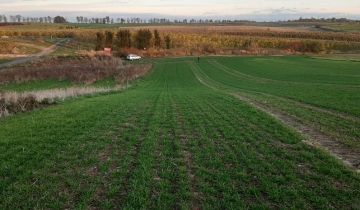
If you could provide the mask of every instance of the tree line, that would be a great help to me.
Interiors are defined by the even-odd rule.
[[[219,19],[193,19],[195,18],[189,19],[186,18],[182,19],[173,19],[173,20],[166,18],[149,18],[129,17],[125,18],[125,17],[112,18],[108,16],[102,17],[96,17],[76,16],[75,22],[79,24],[209,24],[234,23],[245,23],[254,22],[256,21],[241,20]],[[64,23],[69,22],[65,17],[59,16],[53,17],[49,16],[41,17],[27,17],[20,15],[10,15],[8,16],[4,15],[0,15],[0,23]]]
[[[304,18],[300,17],[299,19],[295,20],[290,20],[287,22],[312,22],[316,23],[320,22],[329,23],[360,23],[360,20],[355,20],[344,18],[334,18],[336,17],[330,18]]]
[[[68,22],[64,17],[60,16],[53,17],[49,16],[41,17],[26,17],[19,15],[10,15],[8,16],[4,15],[0,15],[0,23],[66,23]]]
[[[119,18],[111,18],[108,16],[102,18],[96,17],[91,17],[77,16],[76,18],[76,22],[80,24],[80,23],[85,24],[95,23],[98,24],[131,24],[206,24],[219,23],[217,24],[224,23],[245,23],[254,22],[256,21],[240,20],[236,20],[224,19],[220,20],[216,19],[217,20],[211,19],[176,19],[172,20],[167,18],[152,18],[146,19],[137,17]]]
[[[162,37],[157,29],[153,32],[148,29],[141,29],[133,33],[129,30],[120,30],[115,33],[111,31],[99,32],[96,33],[96,39],[95,50],[102,50],[105,48],[113,48],[119,50],[123,48],[135,48],[143,50],[154,47],[158,49],[162,48],[171,49],[171,37],[168,35]]]

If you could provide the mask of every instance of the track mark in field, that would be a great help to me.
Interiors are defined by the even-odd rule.
[[[292,128],[307,138],[306,143],[313,146],[326,149],[328,152],[344,162],[347,166],[348,165],[353,168],[358,172],[360,172],[360,152],[352,149],[338,142],[337,140],[330,137],[313,128],[302,123],[294,117],[282,112],[269,108],[263,104],[248,98],[239,94],[232,94],[233,96],[268,114],[277,119],[287,126]]]
[[[108,138],[111,138],[111,143],[98,153],[99,163],[91,169],[91,175],[100,177],[100,186],[97,187],[90,201],[90,206],[87,207],[90,209],[96,209],[100,208],[101,204],[106,198],[106,193],[110,184],[114,174],[119,165],[112,157],[116,151],[116,155],[124,157],[130,154],[125,148],[130,145],[125,145],[125,140],[123,134],[127,132],[133,133],[135,130],[135,126],[136,122],[147,108],[146,103],[144,106],[138,109],[134,112],[128,111],[128,114],[134,113],[131,117],[127,116],[128,119],[123,122],[120,127],[115,132],[111,132],[108,134]],[[109,165],[107,172],[100,174],[99,168],[103,165]]]
[[[233,96],[268,114],[277,119],[281,122],[286,126],[291,127],[303,136],[305,136],[308,140],[303,142],[315,147],[324,149],[347,165],[354,169],[360,173],[360,152],[350,148],[345,145],[340,143],[334,139],[309,126],[302,123],[294,117],[282,112],[275,110],[271,109],[264,105],[249,98],[239,94],[240,93],[235,94],[228,91],[224,91],[213,85],[204,78],[201,78],[200,73],[193,72],[200,83],[207,87]],[[201,69],[193,64],[192,67],[192,71],[202,71]]]
[[[241,77],[255,81],[260,83],[273,82],[288,84],[298,84],[317,85],[329,86],[350,87],[360,87],[359,85],[340,84],[324,83],[313,83],[315,82],[307,83],[293,81],[289,81],[277,80],[260,77],[247,74],[241,72],[222,64],[215,60],[208,60],[209,63],[229,74],[236,77]]]
[[[293,99],[287,98],[282,97],[266,93],[255,91],[251,91],[240,88],[237,89],[239,90],[243,90],[245,91],[263,95],[265,96],[277,98],[277,99],[287,101],[295,104],[301,107],[305,108],[324,113],[328,114],[348,120],[359,122],[360,122],[360,118],[355,116],[350,115],[346,113],[341,112],[330,109],[328,109],[317,106],[299,101]],[[215,60],[209,60],[209,64],[210,63],[216,67],[234,76],[240,76],[235,74],[237,74],[237,73],[242,75],[244,76],[248,75],[235,70],[228,67],[222,64]],[[285,82],[287,81],[283,81],[281,82]],[[248,77],[253,77],[251,76],[250,76]],[[258,78],[256,77],[255,77],[253,78]],[[278,81],[276,80],[275,80],[273,81]]]
[[[154,179],[155,183],[152,187],[150,191],[150,197],[152,200],[156,200],[159,195],[158,183],[161,181],[161,173],[160,175],[161,168],[160,161],[163,154],[162,155],[163,146],[162,142],[163,142],[165,138],[165,134],[164,134],[162,129],[160,129],[157,134],[158,136],[157,142],[156,145],[154,152],[155,152],[155,158],[156,162],[155,162],[153,170],[154,170],[153,175],[154,173],[153,181]],[[155,204],[153,203],[154,207],[153,205],[152,208],[156,208]]]
[[[148,133],[149,119],[141,130],[141,135],[137,140],[135,144],[132,148],[131,159],[125,176],[123,181],[122,182],[121,186],[121,191],[116,201],[116,206],[120,208],[121,207],[122,207],[130,191],[130,183],[131,177],[132,177],[135,170],[139,164],[140,150],[141,152],[142,144],[146,136],[147,131]]]
[[[242,90],[256,94],[262,95],[268,97],[274,98],[279,100],[281,101],[288,102],[300,107],[314,111],[320,112],[326,114],[333,115],[331,116],[337,117],[356,122],[360,122],[360,118],[344,113],[333,110],[320,107],[310,104],[299,101],[292,99],[274,95],[266,93],[255,91],[251,91],[243,89],[238,89],[241,90]]]
[[[115,201],[115,205],[117,209],[120,209],[124,207],[126,200],[131,189],[130,188],[130,182],[136,169],[139,165],[139,159],[144,140],[147,138],[147,134],[150,132],[149,128],[151,121],[151,120],[155,114],[155,110],[154,110],[156,106],[158,98],[156,99],[155,99],[153,104],[151,108],[147,108],[147,109],[144,115],[138,117],[140,118],[137,119],[146,119],[142,122],[135,122],[137,123],[133,125],[135,126],[141,126],[141,128],[135,127],[134,132],[138,129],[140,130],[139,136],[135,137],[137,138],[136,143],[132,146],[132,150],[130,156],[130,161],[127,167],[127,170],[123,179],[120,185],[121,187],[121,191],[119,192]]]
[[[185,119],[182,113],[183,113],[179,106],[174,102],[172,102],[172,104],[177,121],[177,125],[179,129],[183,132],[179,135],[181,147],[182,155],[185,162],[186,170],[187,175],[190,182],[190,189],[192,197],[191,198],[191,209],[200,209],[200,200],[199,196],[200,196],[199,192],[196,186],[196,181],[194,165],[193,160],[193,155],[190,148],[189,141],[190,139],[194,139],[194,136],[193,136],[186,131],[187,130],[185,124]]]

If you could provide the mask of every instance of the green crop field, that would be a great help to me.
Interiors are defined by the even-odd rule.
[[[360,209],[360,178],[359,174],[326,151],[304,143],[304,137],[275,118],[251,105],[249,101],[276,113],[283,113],[290,116],[303,125],[336,140],[340,148],[349,147],[354,154],[360,150],[360,106],[360,62],[337,61],[299,57],[210,57],[201,59],[199,64],[194,58],[168,59],[155,59],[152,73],[134,84],[130,89],[121,92],[69,100],[51,107],[13,116],[0,120],[0,209],[188,209]]]

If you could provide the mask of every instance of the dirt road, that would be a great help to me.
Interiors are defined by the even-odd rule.
[[[43,56],[50,54],[56,50],[60,44],[64,43],[64,42],[68,41],[68,39],[64,39],[60,41],[59,41],[53,45],[44,49],[40,52],[36,54],[31,55],[27,57],[24,57],[16,59],[12,61],[1,64],[0,65],[0,69],[3,68],[9,67],[15,65],[17,65],[33,61]]]

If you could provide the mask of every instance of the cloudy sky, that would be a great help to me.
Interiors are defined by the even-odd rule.
[[[12,14],[16,13],[25,14],[34,14],[36,13],[51,14],[55,13],[60,14],[74,14],[78,13],[82,15],[106,14],[106,13],[114,15],[119,14],[157,14],[167,16],[175,16],[179,17],[184,16],[198,17],[202,16],[221,17],[256,17],[268,17],[280,19],[288,17],[307,16],[311,16],[318,17],[322,16],[327,17],[334,16],[338,17],[342,16],[345,17],[360,18],[360,0],[101,0],[20,0],[0,0],[0,14]]]

